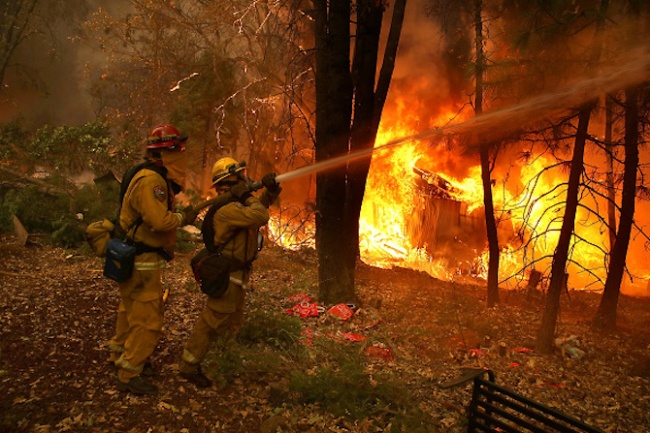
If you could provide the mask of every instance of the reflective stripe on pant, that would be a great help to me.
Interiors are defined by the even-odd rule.
[[[245,302],[245,294],[241,284],[231,282],[227,290],[221,298],[209,298],[196,323],[184,348],[180,370],[186,372],[192,372],[202,362],[208,351],[213,340],[217,335],[236,334],[241,327]]]
[[[159,341],[163,324],[163,311],[161,269],[144,271],[140,270],[135,270],[132,277],[127,282],[120,284],[120,291],[125,311],[125,316],[128,327],[128,334],[124,343],[124,351],[115,364],[120,368],[118,375],[121,382],[127,382],[132,378],[140,374],[144,366],[145,361],[150,357]],[[118,320],[120,315],[118,310]]]

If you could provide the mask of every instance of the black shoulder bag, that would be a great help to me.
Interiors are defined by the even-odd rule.
[[[192,259],[190,263],[196,281],[202,292],[213,298],[219,298],[225,293],[229,285],[230,279],[230,273],[236,271],[244,269],[244,263],[237,259],[230,257],[223,257],[222,252],[224,247],[228,243],[237,235],[239,231],[237,231],[218,248],[214,247],[214,229],[213,222],[216,211],[222,206],[230,202],[213,205],[208,211],[203,221],[201,230],[205,248],[201,249]]]

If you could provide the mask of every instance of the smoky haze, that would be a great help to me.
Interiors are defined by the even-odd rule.
[[[90,81],[85,72],[85,68],[89,63],[102,62],[103,56],[99,48],[79,39],[80,27],[100,6],[114,15],[129,9],[127,0],[113,0],[109,2],[98,0],[78,0],[74,2],[62,2],[58,0],[41,0],[30,18],[29,27],[30,34],[17,48],[10,60],[0,96],[0,122],[7,122],[19,119],[35,129],[45,124],[75,126],[94,120],[96,116],[92,106],[88,90]]]

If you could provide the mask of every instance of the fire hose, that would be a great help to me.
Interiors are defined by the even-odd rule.
[[[234,195],[230,192],[226,192],[210,199],[205,200],[199,203],[194,206],[194,211],[198,212],[206,207],[216,204],[222,205],[234,200]],[[261,181],[257,181],[255,182],[249,182],[248,188],[248,192],[254,192],[264,187]]]
[[[194,210],[198,212],[206,207],[210,206],[214,204],[225,204],[234,199],[234,198],[231,192],[227,192],[214,197],[200,202],[194,206]],[[264,188],[263,182],[259,181],[249,181],[248,186],[248,192],[254,192]],[[288,179],[291,173],[287,173],[276,176],[276,182],[280,182],[284,180]]]
[[[204,208],[216,204],[223,205],[233,200],[233,196],[230,191],[212,198],[201,202],[194,206],[194,210],[198,212]],[[248,192],[254,192],[264,187],[263,183],[260,181],[251,181],[250,179],[246,178],[248,186]],[[246,161],[241,161],[239,164],[231,166],[229,170],[232,176],[238,176],[238,170],[242,168],[246,165]],[[288,175],[280,175],[276,177],[276,182],[279,182]]]
[[[199,203],[194,206],[194,210],[198,212],[207,207],[216,204],[220,205],[224,205],[229,202],[234,200],[234,195],[230,192],[226,192],[210,199],[205,200]],[[248,185],[248,192],[254,192],[259,190],[264,187],[263,183],[261,181],[257,181],[253,182],[249,180]],[[164,289],[163,298],[163,302],[166,303],[168,298],[170,294],[170,288],[168,287]],[[243,285],[241,280],[234,279],[231,276],[231,280],[235,280],[233,283]]]

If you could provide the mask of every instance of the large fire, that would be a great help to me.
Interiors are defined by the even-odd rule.
[[[478,155],[462,153],[459,148],[424,140],[410,142],[373,155],[360,220],[360,251],[363,262],[386,269],[396,266],[420,270],[443,280],[486,279],[488,258],[484,224],[482,183]],[[552,256],[557,243],[564,212],[565,186],[569,170],[547,154],[534,155],[515,150],[503,154],[493,173],[493,195],[498,226],[500,253],[499,279],[501,287],[513,288],[525,286],[532,268],[542,273],[543,281],[549,277]],[[568,288],[583,290],[601,290],[606,277],[606,253],[609,249],[609,236],[597,214],[606,214],[605,205],[592,195],[585,194],[580,200],[574,239],[570,252],[572,263],[568,267]],[[268,226],[272,242],[294,249],[314,246],[314,221],[307,213],[296,211],[273,217]],[[405,121],[387,126],[383,123],[376,142],[376,148],[399,137],[410,136],[418,132]],[[642,275],[650,274],[649,270],[631,269],[637,278],[624,284],[625,291],[645,294],[647,282]],[[436,125],[445,125],[453,118],[458,121],[457,113],[450,109],[448,115],[439,116]],[[393,119],[409,119],[402,114],[387,117]]]
[[[361,217],[361,254],[364,262],[381,267],[400,266],[424,271],[440,279],[486,278],[488,257],[484,225],[482,182],[478,155],[463,155],[457,146],[454,152],[443,143],[413,142],[394,149],[390,154],[373,156]],[[520,157],[505,154],[492,174],[493,184],[492,189],[498,225],[500,253],[499,279],[501,287],[514,288],[525,284],[532,269],[539,271],[548,279],[553,253],[558,241],[564,207],[568,169],[548,155],[528,155]],[[574,238],[570,251],[571,262],[568,267],[568,287],[580,290],[601,290],[606,277],[606,253],[609,249],[608,234],[597,213],[605,215],[606,205],[592,194],[584,194],[580,199]],[[380,131],[377,146],[399,137],[412,135],[414,131],[398,125]],[[636,288],[628,280],[623,289],[645,291],[647,282],[637,268]],[[443,117],[440,124],[448,119]]]

